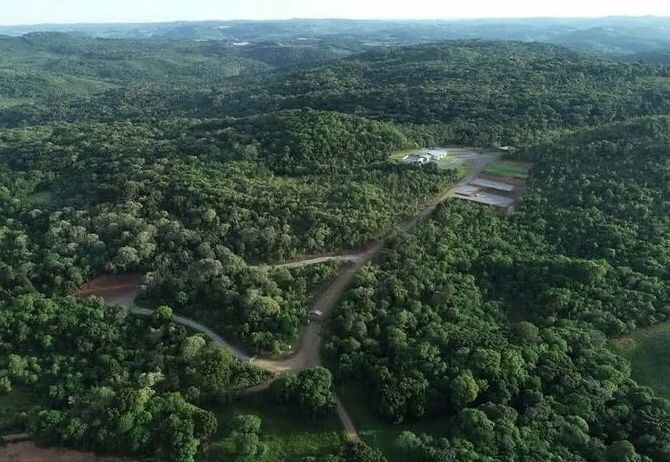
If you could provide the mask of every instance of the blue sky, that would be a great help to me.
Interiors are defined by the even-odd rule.
[[[534,17],[542,16],[585,17],[616,15],[657,15],[670,16],[670,0],[444,0],[223,0],[1,0],[0,24],[72,23],[77,22],[129,22],[218,19],[267,19],[336,17],[357,19],[366,18],[382,19],[419,18]]]

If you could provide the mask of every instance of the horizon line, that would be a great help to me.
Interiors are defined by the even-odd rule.
[[[610,19],[639,19],[643,18],[664,19],[670,19],[670,15],[666,16],[649,14],[644,15],[616,15],[594,16],[551,16],[485,17],[451,17],[429,18],[422,17],[374,18],[319,17],[303,17],[260,19],[237,18],[233,19],[185,19],[163,20],[115,21],[92,21],[28,23],[6,24],[0,23],[0,27],[34,27],[57,26],[95,26],[112,25],[175,24],[179,23],[236,22],[277,22],[300,21],[342,21],[361,22],[365,21],[384,22],[409,22],[413,21],[422,22],[432,21],[437,22],[484,21],[552,20],[587,20]]]

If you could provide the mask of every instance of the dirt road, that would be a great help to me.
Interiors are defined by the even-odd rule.
[[[313,257],[304,260],[275,265],[266,265],[270,267],[300,267],[332,260],[349,261],[353,263],[339,273],[320,296],[314,301],[312,309],[323,313],[319,319],[312,320],[306,328],[297,353],[290,358],[277,360],[265,359],[253,359],[240,350],[234,347],[206,326],[186,318],[175,316],[175,321],[202,333],[231,352],[234,356],[244,361],[254,361],[255,365],[270,372],[279,374],[298,371],[321,365],[320,353],[323,327],[343,294],[361,268],[373,260],[389,240],[404,232],[409,231],[430,216],[438,205],[453,196],[457,188],[468,183],[477,177],[486,166],[499,157],[493,153],[482,154],[463,148],[450,148],[450,154],[470,164],[470,170],[460,181],[425,205],[416,215],[401,223],[384,239],[371,243],[365,250],[336,256]],[[106,298],[107,302],[128,306],[132,312],[143,315],[152,315],[152,310],[136,307],[133,301],[138,292],[136,283],[134,289],[126,287],[126,293],[111,291],[115,297]],[[348,438],[355,442],[360,440],[352,421],[338,397],[335,396],[337,411]],[[114,280],[106,282],[114,287]],[[103,290],[101,296],[106,297]],[[265,384],[258,389],[264,389]]]
[[[188,327],[203,334],[211,340],[220,345],[231,353],[237,358],[243,361],[250,361],[252,358],[244,352],[230,344],[218,334],[202,324],[185,317],[174,315],[173,319],[177,323]],[[145,316],[152,316],[155,310],[135,306],[133,303],[129,305],[125,305],[133,313]]]
[[[285,263],[261,265],[249,265],[249,268],[260,269],[269,268],[267,269],[290,268],[295,268],[309,266],[321,263],[334,261],[343,262],[356,262],[363,258],[366,254],[367,250],[356,251],[356,252],[333,255],[311,257]]]

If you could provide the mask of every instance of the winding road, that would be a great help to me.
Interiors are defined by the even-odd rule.
[[[360,251],[340,254],[311,257],[289,262],[274,264],[249,265],[249,268],[258,269],[264,269],[293,268],[308,266],[332,261],[343,262],[355,262],[359,261],[365,257],[367,250],[362,250]]]
[[[174,317],[175,322],[189,327],[203,334],[229,351],[241,361],[253,361],[254,365],[274,374],[282,374],[315,367],[321,364],[320,352],[322,339],[321,333],[324,325],[344,292],[351,283],[361,268],[366,265],[378,255],[389,240],[400,234],[410,230],[430,216],[439,204],[452,197],[457,188],[468,183],[477,177],[486,166],[499,157],[493,153],[480,153],[470,149],[460,148],[452,149],[449,153],[470,165],[469,171],[460,181],[425,205],[418,214],[397,225],[385,238],[373,242],[364,250],[337,255],[314,257],[298,261],[272,265],[255,266],[255,268],[292,268],[312,265],[329,261],[349,261],[351,265],[346,266],[330,283],[326,289],[315,299],[312,309],[323,312],[319,319],[311,321],[306,328],[297,353],[287,359],[255,359],[232,345],[206,326],[190,319],[179,316]],[[101,296],[111,305],[122,305],[128,307],[131,312],[141,315],[151,315],[153,310],[138,307],[133,303],[138,291],[139,277],[135,277],[134,282],[127,277],[121,284],[112,287],[112,292],[96,292],[95,287],[80,291],[80,296],[91,295]],[[345,435],[349,440],[359,442],[360,438],[350,417],[338,397],[334,397],[338,415],[345,430]],[[259,390],[266,389],[269,383],[253,387]]]

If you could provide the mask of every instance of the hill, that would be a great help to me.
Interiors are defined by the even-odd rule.
[[[278,461],[384,462],[377,445],[394,461],[533,461],[646,462],[670,460],[670,404],[634,380],[646,376],[606,346],[608,340],[662,324],[670,315],[670,175],[670,67],[613,59],[542,42],[462,40],[395,46],[396,41],[428,39],[427,23],[290,22],[181,24],[119,27],[108,35],[161,33],[153,38],[102,38],[80,33],[36,33],[0,39],[0,355],[0,428],[8,433],[28,431],[40,442],[175,462],[266,460]],[[464,186],[480,173],[509,169],[517,168],[518,208],[510,215],[452,197],[454,183]],[[453,145],[459,142],[487,148],[444,148],[467,162],[418,165],[399,163],[400,151]],[[131,311],[80,297],[101,278],[147,308]],[[605,26],[597,21],[535,20],[527,35]],[[611,18],[607,29],[577,34],[594,48],[628,22]],[[483,21],[490,29],[511,36],[519,32],[507,22]],[[342,445],[338,414],[351,438],[368,443]],[[264,370],[288,372],[271,387]],[[505,162],[490,164],[506,143]],[[347,419],[348,403],[364,407]],[[611,46],[627,48],[625,36]],[[344,404],[332,397],[343,388]],[[497,183],[501,195],[511,186]]]
[[[610,122],[636,116],[666,112],[670,106],[670,74],[667,68],[636,63],[621,63],[585,55],[550,45],[507,42],[456,41],[444,43],[375,50],[330,64],[303,69],[275,72],[251,86],[234,92],[219,106],[214,101],[212,110],[232,114],[262,112],[290,108],[307,107],[359,114],[370,118],[425,125],[438,125],[449,139],[463,143],[492,143],[515,144],[542,132]]]
[[[270,21],[214,21],[135,24],[94,24],[48,25],[0,27],[0,34],[21,35],[32,32],[47,31],[58,31],[90,36],[111,38],[187,40],[214,40],[232,43],[276,41],[313,45],[322,42],[355,48],[360,50],[371,45],[402,45],[460,39],[509,40],[552,43],[586,51],[596,51],[625,56],[640,52],[649,52],[670,47],[670,19],[659,17],[610,17],[606,18],[554,18],[459,20],[387,21],[329,19],[301,19]]]

